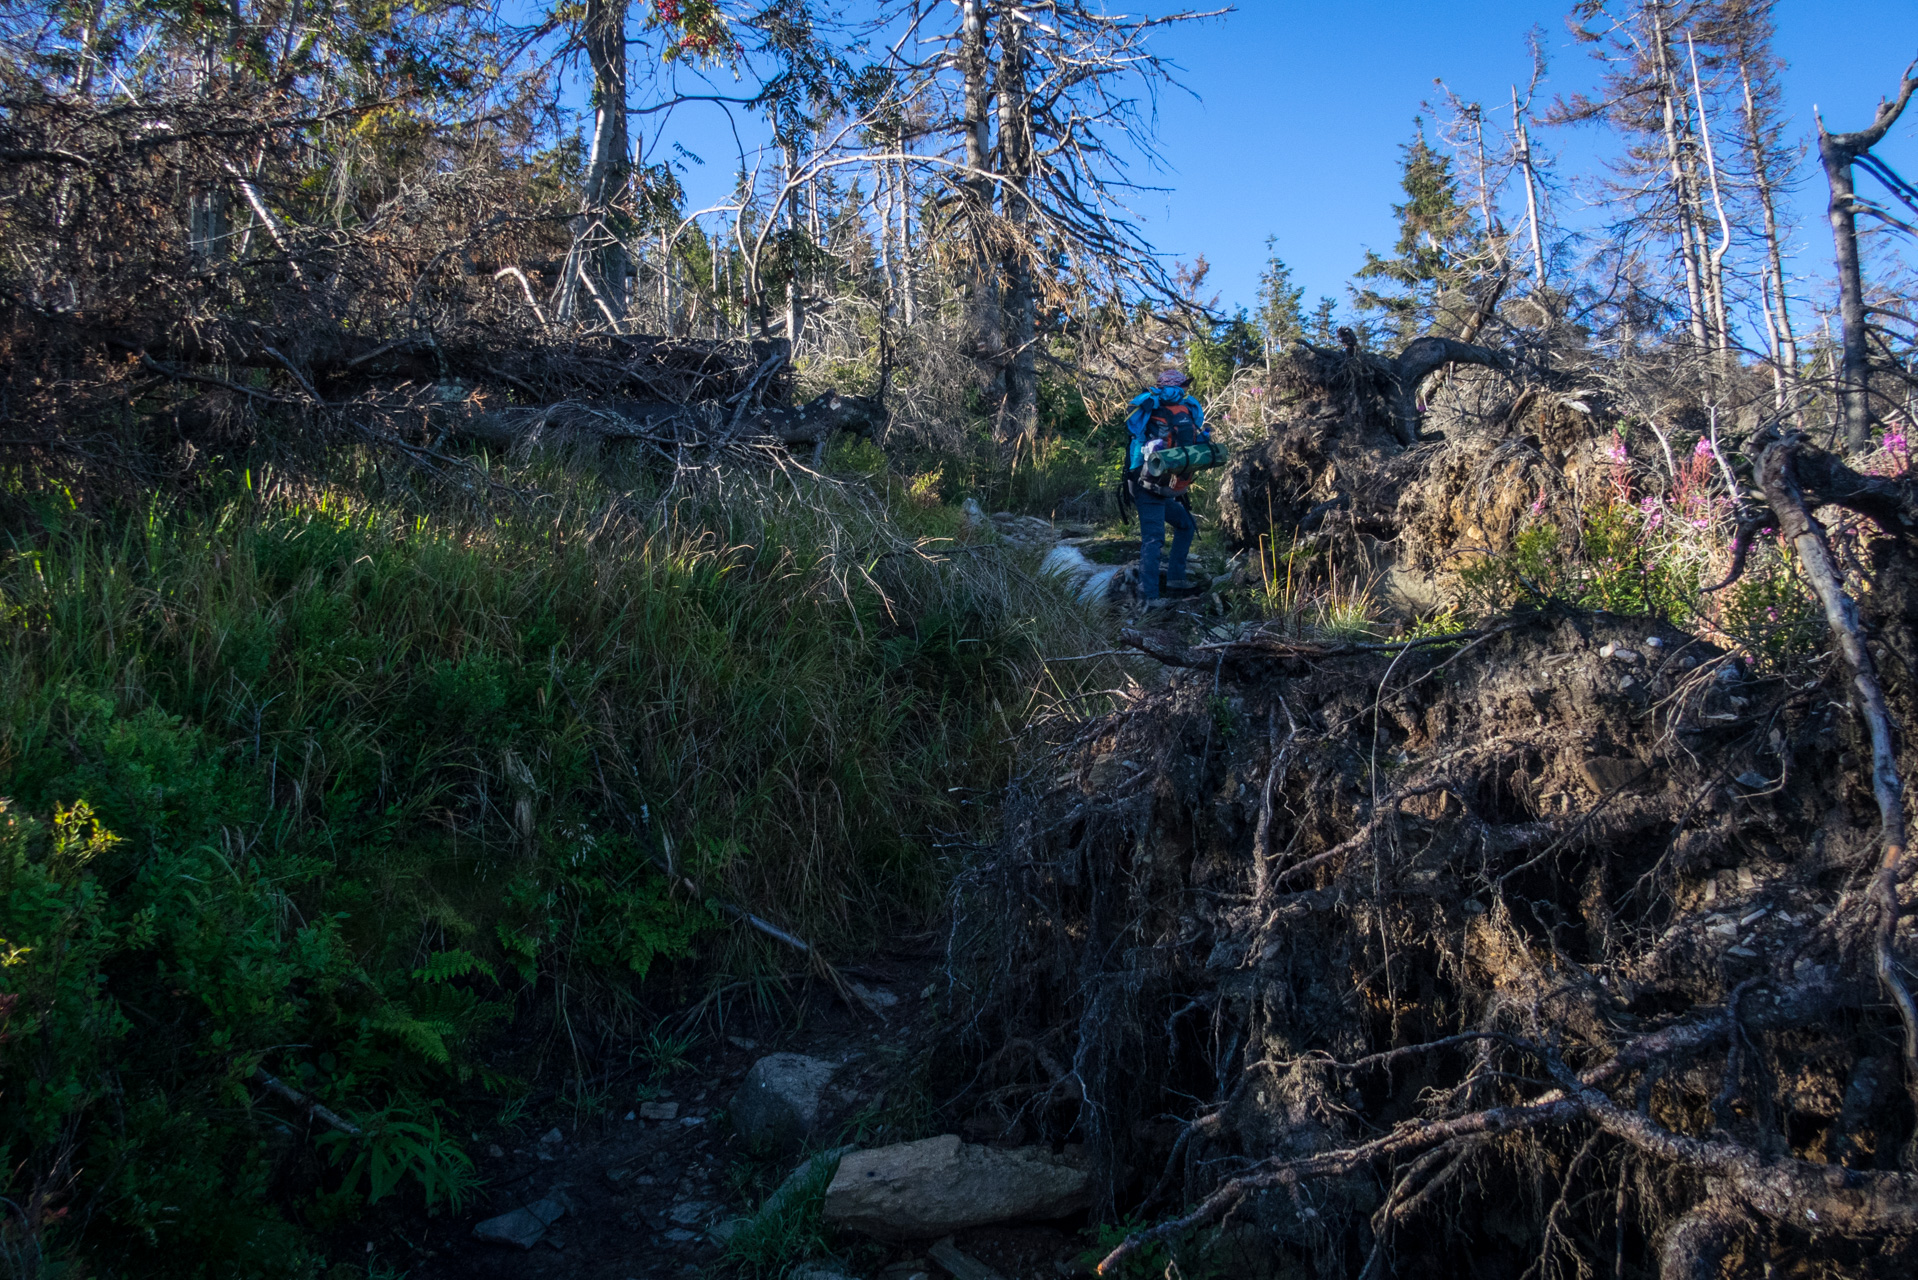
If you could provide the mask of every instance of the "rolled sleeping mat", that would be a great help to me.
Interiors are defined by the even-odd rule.
[[[1227,450],[1221,445],[1210,441],[1191,445],[1158,450],[1148,456],[1143,467],[1149,476],[1160,476],[1215,468],[1224,465],[1227,459]]]

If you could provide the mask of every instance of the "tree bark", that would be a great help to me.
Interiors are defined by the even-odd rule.
[[[1655,0],[1647,6],[1653,34],[1657,92],[1660,103],[1662,129],[1678,224],[1680,248],[1685,277],[1690,328],[1694,342],[1702,350],[1707,344],[1701,263],[1693,238],[1694,225],[1690,187],[1682,154],[1678,116],[1681,99],[1665,26],[1662,4]]]
[[[495,449],[507,449],[538,439],[567,444],[612,444],[637,441],[662,441],[702,445],[767,438],[789,446],[823,446],[841,431],[871,439],[884,424],[886,416],[876,401],[828,391],[800,406],[759,408],[738,414],[735,420],[721,413],[718,424],[691,406],[667,402],[621,401],[575,401],[481,414],[450,425],[452,435]]]
[[[626,0],[587,0],[581,35],[593,76],[594,131],[579,217],[559,288],[556,310],[561,323],[576,319],[581,309],[581,292],[614,330],[625,320],[628,253],[620,235],[615,207],[631,174],[627,113]]]
[[[1698,74],[1695,46],[1688,32],[1687,41],[1694,93],[1699,113],[1700,138],[1720,237],[1709,258],[1713,301],[1713,321],[1717,350],[1727,354],[1731,346],[1725,284],[1725,259],[1731,245],[1732,235],[1722,196],[1702,82]]]
[[[1395,389],[1393,410],[1396,430],[1402,442],[1410,446],[1418,441],[1420,420],[1416,397],[1419,385],[1429,375],[1445,365],[1463,363],[1498,369],[1506,368],[1509,362],[1505,356],[1491,349],[1445,337],[1424,336],[1408,344],[1395,361],[1383,362],[1391,373]]]
[[[1873,124],[1864,130],[1835,134],[1827,131],[1821,118],[1817,118],[1819,153],[1831,193],[1828,215],[1833,234],[1840,289],[1842,328],[1842,358],[1837,385],[1847,451],[1860,454],[1868,447],[1871,420],[1866,319],[1856,225],[1857,209],[1852,171],[1854,161],[1883,138],[1902,113],[1918,86],[1911,67],[1907,67],[1895,102],[1879,102]]]
[[[996,266],[990,255],[991,223],[995,183],[991,167],[991,113],[990,12],[983,0],[964,0],[962,9],[961,52],[963,83],[965,161],[968,173],[962,181],[972,247],[973,272],[971,306],[973,355],[986,368],[985,389],[990,400],[1004,404],[1003,321]]]
[[[1002,436],[1014,441],[1032,436],[1037,428],[1036,296],[1029,238],[1028,186],[1032,175],[1033,144],[1032,125],[1027,109],[1028,66],[1022,30],[1017,22],[1007,22],[1002,30],[998,83],[1000,163],[1007,180],[1003,196],[1007,230],[1003,267],[1006,283],[1004,307],[1010,351],[1005,373],[1006,383]]]
[[[1773,337],[1773,357],[1779,408],[1794,404],[1798,367],[1797,344],[1790,317],[1785,275],[1782,265],[1782,247],[1768,153],[1752,87],[1749,66],[1741,54],[1741,78],[1747,122],[1748,142],[1754,179],[1761,205],[1768,258],[1769,292],[1766,309]]]
[[[1546,268],[1542,250],[1535,176],[1529,134],[1521,112],[1514,84],[1512,88],[1512,107],[1518,159],[1524,178],[1527,219],[1534,269],[1535,289],[1541,291],[1546,287]]]

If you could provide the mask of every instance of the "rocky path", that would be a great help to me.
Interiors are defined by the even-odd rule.
[[[504,1129],[474,1134],[473,1150],[486,1185],[459,1215],[394,1223],[367,1244],[367,1274],[405,1275],[410,1280],[619,1280],[744,1274],[724,1258],[728,1230],[815,1151],[845,1145],[876,1147],[928,1136],[929,1100],[917,1095],[917,1079],[937,1017],[937,966],[924,954],[897,953],[848,972],[878,1011],[852,1007],[818,984],[796,1024],[736,1019],[689,1051],[690,1065],[593,1117],[550,1109]],[[859,1232],[842,1232],[811,1276],[860,1280],[930,1280],[954,1273],[934,1260],[935,1252],[955,1263],[966,1280],[966,1259],[1007,1280],[1073,1275],[1086,1242],[1070,1224],[961,1230],[940,1251],[932,1238],[886,1243]],[[751,1106],[742,1087],[787,1056],[828,1066],[815,1122],[803,1145],[769,1151],[767,1137],[793,1118],[779,1104]],[[750,1143],[740,1129],[756,1129],[762,1140]]]
[[[694,1044],[688,1065],[649,1085],[626,1084],[597,1115],[552,1106],[507,1126],[469,1135],[484,1187],[460,1214],[392,1223],[367,1244],[367,1274],[405,1275],[410,1280],[635,1280],[685,1276],[777,1278],[781,1269],[757,1271],[725,1256],[728,1233],[815,1152],[846,1147],[870,1150],[937,1136],[947,1123],[961,1130],[968,1160],[1011,1144],[984,1119],[939,1122],[918,1081],[937,1025],[942,976],[936,951],[923,944],[899,949],[845,972],[864,997],[852,1004],[816,982],[798,1013],[783,1009],[782,1018],[733,1016]],[[1075,1218],[1044,1225],[993,1225],[900,1239],[898,1232],[840,1230],[818,1268],[792,1270],[793,1280],[1022,1279],[1086,1274],[1080,1257],[1089,1249],[1081,1211]],[[1137,538],[1099,538],[1088,528],[1008,515],[976,513],[977,521],[1013,547],[1043,553],[1042,571],[1065,577],[1082,599],[1104,601],[1127,613],[1136,602]],[[805,1134],[775,1134],[780,1118],[750,1104],[748,1083],[790,1057],[822,1075],[817,1119]],[[1187,630],[1207,603],[1202,597],[1154,621]],[[932,1181],[961,1185],[964,1169],[934,1170]],[[975,1180],[990,1185],[998,1173],[975,1167]]]

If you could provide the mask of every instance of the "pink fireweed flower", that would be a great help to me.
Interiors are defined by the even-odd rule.
[[[1709,438],[1701,438],[1694,447],[1694,457],[1710,457],[1713,452]]]
[[[1546,501],[1546,488],[1541,484],[1537,496],[1530,507],[1530,512],[1534,517],[1541,513]]]

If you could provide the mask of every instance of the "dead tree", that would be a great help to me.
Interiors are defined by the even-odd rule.
[[[1040,304],[1081,294],[1144,290],[1172,297],[1173,282],[1119,202],[1135,186],[1113,160],[1112,135],[1123,133],[1133,148],[1152,137],[1147,103],[1161,89],[1175,84],[1169,62],[1149,46],[1158,29],[1223,12],[1190,10],[1155,17],[1113,15],[1081,0],[1020,0],[994,5],[965,0],[952,6],[951,26],[928,41],[930,57],[901,58],[895,70],[909,97],[944,106],[927,131],[947,139],[948,154],[912,158],[924,169],[952,164],[941,201],[945,233],[972,271],[969,350],[998,409],[997,435],[1008,442],[1035,427]],[[900,3],[893,8],[921,22],[921,5]]]
[[[617,330],[626,317],[626,287],[628,256],[622,235],[618,205],[625,192],[631,167],[627,114],[626,0],[587,0],[580,38],[591,68],[594,127],[587,170],[573,241],[563,268],[555,308],[561,323],[573,321],[581,307],[581,290],[587,295],[587,310],[599,312],[608,326]]]
[[[1860,211],[1893,222],[1889,215],[1856,195],[1852,167],[1876,145],[1896,122],[1918,88],[1918,62],[1906,67],[1896,100],[1880,101],[1871,126],[1854,132],[1830,133],[1821,117],[1817,117],[1819,154],[1831,190],[1828,214],[1833,236],[1839,281],[1842,325],[1842,360],[1836,383],[1847,450],[1855,455],[1867,449],[1871,420],[1868,338],[1856,220]]]

